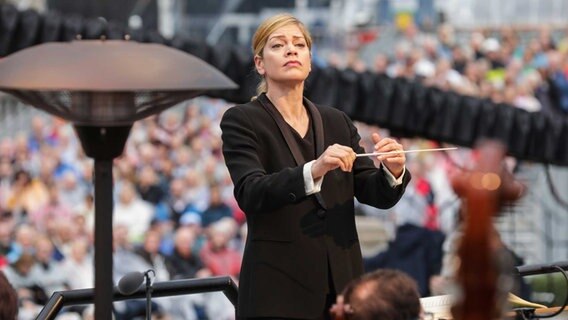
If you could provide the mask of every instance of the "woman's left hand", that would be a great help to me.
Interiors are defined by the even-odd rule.
[[[399,178],[403,171],[405,164],[406,159],[404,153],[391,153],[393,154],[382,155],[377,157],[386,167],[393,175],[395,178]],[[402,145],[395,140],[391,138],[383,138],[377,133],[372,133],[372,139],[374,143],[374,148],[375,152],[382,152],[403,151]]]

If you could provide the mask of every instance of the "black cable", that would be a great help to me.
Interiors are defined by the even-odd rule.
[[[550,171],[550,166],[547,164],[545,164],[545,168],[546,180],[551,193],[556,201],[567,210],[568,210],[568,202],[561,198],[556,187],[553,182],[552,179]]]
[[[534,319],[551,318],[556,316],[562,313],[565,309],[568,304],[568,290],[567,288],[565,299],[563,304],[561,308],[555,312],[550,314],[535,316],[531,317]],[[568,276],[564,270],[564,269],[559,266],[553,266],[554,268],[559,270],[562,274],[564,277],[566,281],[567,287],[568,289]]]

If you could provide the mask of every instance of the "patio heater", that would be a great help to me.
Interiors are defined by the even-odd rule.
[[[112,228],[113,194],[112,167],[113,159],[122,154],[127,139],[133,122],[164,110],[182,101],[198,96],[208,90],[236,89],[237,85],[220,72],[201,60],[183,52],[159,44],[146,44],[123,40],[81,40],[63,43],[49,43],[22,50],[0,60],[0,89],[30,105],[71,122],[87,156],[94,158],[95,217],[95,319],[111,319],[113,290],[112,265]]]

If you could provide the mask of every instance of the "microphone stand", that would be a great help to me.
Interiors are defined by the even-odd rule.
[[[150,278],[149,273],[152,272],[155,278],[155,274],[154,270],[150,269],[144,273],[144,274],[146,281],[145,280],[146,292],[146,318],[147,320],[151,320],[151,314],[152,310],[151,305],[151,295],[153,290],[152,283]]]

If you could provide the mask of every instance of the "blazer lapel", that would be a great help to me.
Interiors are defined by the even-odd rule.
[[[322,154],[324,150],[324,134],[323,123],[321,115],[319,111],[315,105],[310,101],[304,97],[304,104],[306,105],[307,109],[310,113],[313,123],[314,132],[315,136],[316,152],[316,158]]]
[[[289,148],[297,165],[303,165],[306,161],[301,152],[299,147],[294,139],[290,130],[284,119],[273,104],[270,101],[265,94],[261,94],[256,100],[271,116],[277,125]],[[304,97],[304,103],[310,113],[313,124],[316,148],[316,158],[324,152],[324,133],[322,117],[316,106],[310,101]],[[320,208],[317,215],[321,216],[325,215],[327,208],[326,202],[320,192],[313,195]]]
[[[278,126],[279,130],[284,138],[288,147],[292,154],[295,161],[296,165],[303,165],[306,161],[303,156],[297,144],[294,139],[290,130],[284,119],[273,104],[269,100],[264,93],[260,95],[255,101],[258,101],[261,106],[268,112]]]
[[[324,151],[324,134],[323,123],[321,115],[319,111],[315,105],[310,101],[304,97],[304,103],[310,113],[313,123],[314,133],[315,137],[316,151],[316,158],[320,156]],[[326,202],[322,195],[322,192],[314,194],[316,201],[323,211],[318,211],[318,216],[324,215],[327,208]]]

